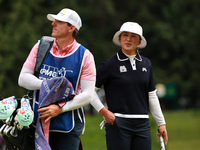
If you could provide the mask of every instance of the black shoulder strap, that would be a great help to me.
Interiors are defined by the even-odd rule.
[[[43,36],[40,41],[39,47],[38,50],[37,58],[35,68],[35,74],[34,72],[35,76],[39,77],[37,76],[39,76],[39,72],[41,68],[43,63],[44,63],[44,61],[52,46],[54,41],[54,38],[52,37],[47,36]]]
[[[43,36],[40,41],[38,51],[36,62],[34,75],[37,77],[39,76],[39,72],[45,59],[49,52],[54,42],[54,38],[52,37],[47,36]],[[28,96],[32,96],[33,92],[33,91],[28,90],[27,92]]]

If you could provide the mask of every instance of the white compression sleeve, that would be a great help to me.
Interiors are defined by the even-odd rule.
[[[166,124],[162,111],[160,105],[159,100],[156,93],[156,90],[152,92],[149,92],[149,107],[150,111],[153,116],[153,117],[155,120],[158,126],[165,124]]]
[[[95,88],[93,100],[91,103],[91,104],[98,112],[104,107],[105,107],[101,102],[97,94],[97,92],[99,88]]]
[[[67,102],[62,108],[63,112],[64,112],[76,109],[88,104],[93,100],[94,89],[95,85],[95,81],[89,80],[81,80],[80,82],[81,86],[81,90],[82,92],[74,97],[73,100]]]
[[[23,66],[19,76],[18,81],[19,86],[23,87],[29,90],[36,90],[40,89],[42,82],[43,81],[37,78],[37,77],[32,74],[34,74],[34,70],[33,72],[32,70],[28,68]]]

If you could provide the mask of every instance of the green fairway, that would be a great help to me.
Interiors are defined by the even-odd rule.
[[[189,110],[185,111],[164,111],[165,118],[167,123],[167,127],[169,139],[168,145],[166,146],[166,150],[190,150],[199,149],[200,145],[200,131],[199,127],[200,123],[200,110]],[[105,135],[105,129],[101,130],[100,129],[99,125],[103,118],[101,115],[86,115],[86,128],[85,133],[81,136],[84,149],[85,150],[106,150]],[[152,137],[152,150],[160,150],[160,144],[159,146],[157,135],[156,137],[157,128],[156,124],[154,120],[150,114],[150,121]]]
[[[199,149],[200,145],[200,131],[199,127],[200,123],[200,110],[189,110],[191,111],[165,112],[169,137],[169,142],[168,147],[167,145],[168,150],[194,150]]]

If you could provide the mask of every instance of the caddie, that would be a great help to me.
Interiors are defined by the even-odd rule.
[[[83,106],[90,103],[93,98],[96,76],[96,71],[94,59],[92,53],[86,48],[76,41],[75,37],[76,38],[82,25],[81,17],[73,10],[67,8],[63,8],[57,15],[51,14],[47,14],[47,19],[51,21],[53,27],[51,36],[55,38],[53,45],[45,60],[41,69],[39,73],[39,78],[34,76],[34,72],[36,61],[37,54],[40,41],[39,41],[34,45],[21,70],[18,81],[19,85],[29,90],[35,90],[34,95],[34,100],[33,105],[35,120],[37,120],[37,117],[45,119],[45,121],[51,120],[50,125],[49,142],[51,149],[74,150],[78,150],[80,142],[80,135],[83,129],[84,125],[84,115],[82,107]],[[39,91],[41,87],[43,80],[62,76],[66,77],[72,84],[75,92],[75,95],[73,99],[65,103],[62,107],[56,104],[52,104],[38,109],[38,105]],[[38,111],[41,114],[38,117]]]

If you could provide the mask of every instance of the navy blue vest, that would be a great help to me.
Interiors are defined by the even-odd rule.
[[[77,50],[76,50],[69,55],[63,57],[57,56],[55,56],[50,52],[47,56],[40,71],[39,78],[42,79],[47,79],[52,78],[58,76],[65,76],[72,84],[75,91],[76,92],[77,90],[79,79],[81,73],[83,60],[86,49],[86,48],[81,45],[80,45]],[[56,130],[62,131],[66,131],[68,132],[72,130],[74,126],[74,124],[73,111],[68,111],[66,112],[61,114],[56,117],[51,119],[50,127],[50,131],[51,130],[57,131]],[[35,121],[36,120],[38,116],[37,109],[38,109],[37,102],[35,104],[34,111],[35,117]],[[38,100],[38,96],[36,96],[36,102]]]

